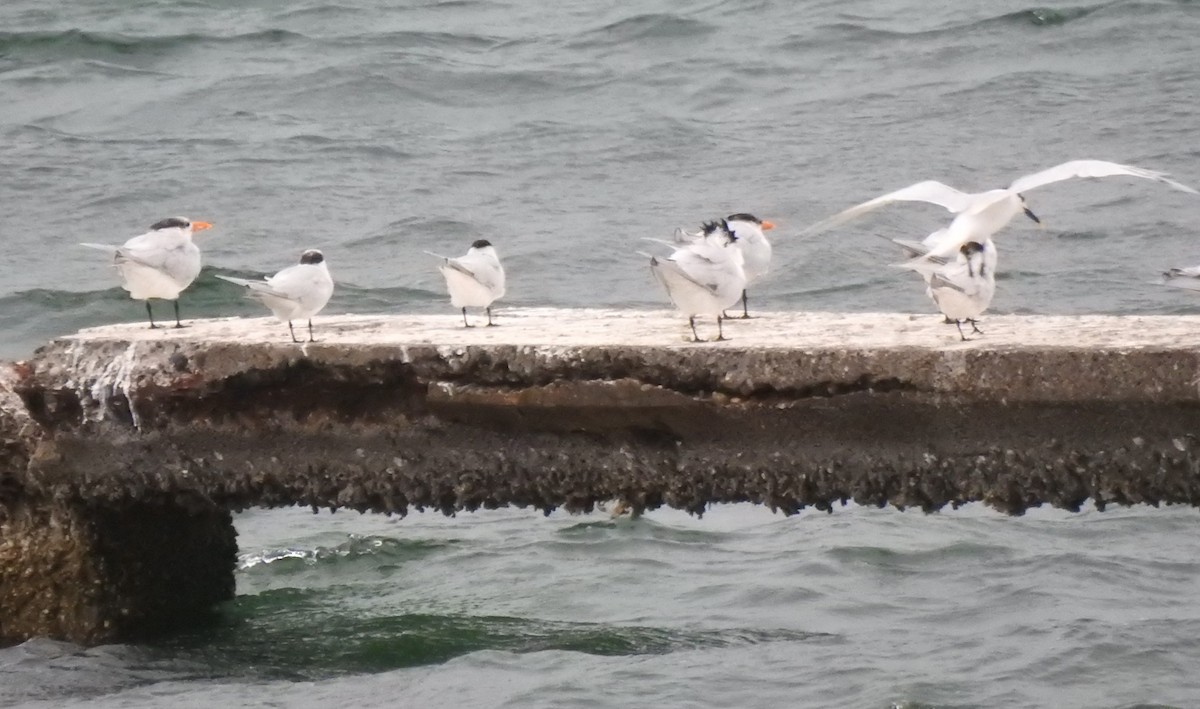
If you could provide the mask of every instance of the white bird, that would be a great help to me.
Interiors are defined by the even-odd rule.
[[[983,242],[1008,224],[1014,216],[1022,212],[1039,224],[1041,220],[1027,207],[1022,193],[1031,189],[1073,178],[1129,176],[1153,180],[1190,193],[1199,194],[1195,189],[1170,179],[1164,173],[1100,160],[1074,160],[1018,178],[1007,187],[974,194],[965,193],[936,181],[924,181],[854,206],[806,229],[803,233],[812,233],[837,226],[883,206],[900,201],[920,201],[940,205],[956,215],[937,244],[928,252],[933,256],[951,255],[969,241]]]
[[[147,233],[131,238],[121,246],[87,243],[81,245],[110,253],[122,282],[122,288],[128,291],[132,299],[145,301],[151,329],[156,328],[149,299],[173,300],[177,327],[183,327],[180,321],[178,299],[181,293],[191,284],[201,271],[201,253],[192,239],[193,233],[211,228],[212,224],[202,221],[193,221],[183,217],[172,217],[156,222]]]
[[[1188,290],[1200,291],[1200,266],[1182,268],[1172,268],[1163,273],[1163,282],[1165,285]]]
[[[997,263],[997,252],[994,244],[990,238],[981,242],[969,241],[961,246],[956,257],[952,259],[925,254],[896,266],[917,271],[927,278],[928,292],[946,318],[955,323],[963,340],[967,340],[962,330],[962,323],[970,323],[974,332],[984,334],[977,327],[977,318],[989,307],[995,292],[995,271]]]
[[[944,235],[947,230],[943,228],[935,231],[919,242],[898,238],[882,237],[903,248],[907,259],[920,259],[928,254]],[[929,269],[918,271],[926,285],[926,294],[930,299],[934,299],[934,294],[930,284],[933,274]],[[953,320],[946,318],[945,323],[953,324]],[[947,260],[943,256],[941,261]]]
[[[726,223],[735,236],[735,245],[742,253],[747,287],[768,274],[773,252],[772,246],[764,232],[775,228],[775,224],[769,221],[760,219],[749,213],[740,213],[727,216]],[[690,232],[678,227],[675,232],[675,241],[682,243],[692,243],[705,237],[703,232]],[[749,319],[746,288],[742,290],[741,299],[743,306],[743,319]]]
[[[444,261],[438,268],[445,278],[453,307],[461,308],[465,327],[472,327],[467,318],[466,307],[485,307],[489,326],[493,326],[491,306],[494,301],[504,296],[506,285],[505,273],[494,247],[487,239],[475,240],[464,256],[456,258],[443,256],[432,252],[425,252]]]
[[[217,275],[221,279],[249,289],[247,296],[266,305],[279,320],[287,322],[293,342],[302,342],[295,337],[292,320],[308,319],[309,342],[315,342],[311,318],[322,310],[330,299],[334,290],[334,284],[322,252],[315,249],[303,251],[298,264],[285,268],[273,275],[262,280],[253,280]]]
[[[746,286],[746,274],[743,264],[744,254],[735,246],[737,239],[726,220],[722,219],[704,225],[699,239],[679,247],[667,258],[650,256],[651,271],[664,287],[672,303],[688,317],[695,341],[700,342],[695,326],[695,316],[700,315],[711,315],[716,317],[718,325],[718,340],[724,340],[722,325],[724,310],[736,304]]]

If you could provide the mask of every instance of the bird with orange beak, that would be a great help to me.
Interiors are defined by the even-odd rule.
[[[183,217],[171,217],[152,224],[148,232],[130,239],[121,246],[87,243],[81,245],[110,253],[125,290],[129,292],[132,299],[145,301],[151,328],[157,328],[149,300],[160,299],[173,301],[177,327],[183,327],[179,314],[178,297],[201,272],[201,252],[192,239],[193,233],[211,228],[212,224],[202,221],[193,221]]]
[[[738,213],[728,216],[725,221],[734,238],[734,245],[741,251],[747,287],[767,274],[772,257],[772,245],[763,233],[775,228],[775,224],[747,213]],[[692,233],[678,227],[675,232],[675,241],[682,243],[695,243],[704,239],[704,232]],[[751,318],[748,313],[747,293],[744,287],[741,298],[743,305],[743,319]]]

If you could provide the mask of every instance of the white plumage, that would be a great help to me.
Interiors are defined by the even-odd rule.
[[[960,247],[954,258],[934,257],[922,255],[898,266],[917,271],[926,277],[929,295],[944,315],[955,323],[963,340],[967,339],[962,331],[962,323],[970,323],[975,332],[983,333],[977,328],[976,320],[989,306],[995,294],[995,271],[998,260],[996,247],[990,238],[980,242],[970,241]]]
[[[937,181],[920,182],[852,207],[806,229],[804,233],[813,233],[837,226],[886,205],[901,201],[920,201],[939,205],[956,215],[937,243],[932,245],[930,256],[951,255],[969,241],[981,242],[992,236],[1010,222],[1013,217],[1023,212],[1036,222],[1041,222],[1026,205],[1022,192],[1066,179],[1128,176],[1153,180],[1185,192],[1198,194],[1193,188],[1168,178],[1165,173],[1099,160],[1074,160],[1018,178],[1007,187],[974,194],[965,193]]]
[[[314,341],[311,318],[322,310],[330,299],[334,290],[334,284],[322,252],[311,248],[302,253],[299,263],[284,269],[262,280],[253,280],[217,275],[218,278],[248,288],[248,297],[265,304],[279,320],[287,322],[293,341],[300,342],[295,338],[292,320],[308,319],[309,340]]]
[[[695,329],[695,316],[710,315],[716,317],[718,324],[718,340],[724,340],[722,325],[723,311],[735,304],[742,295],[747,282],[744,267],[744,255],[735,245],[737,240],[725,219],[703,225],[703,231],[691,242],[678,248],[667,258],[651,257],[651,271],[664,287],[670,300],[684,314],[688,316],[695,341],[701,341]]]
[[[149,299],[161,299],[175,301],[176,327],[182,327],[179,317],[178,298],[201,272],[201,253],[191,238],[194,232],[211,228],[211,224],[201,221],[192,221],[183,217],[173,217],[156,222],[147,233],[131,238],[121,246],[87,243],[81,245],[110,253],[122,282],[122,287],[130,293],[131,298],[145,301],[151,328],[158,327],[154,322]]]
[[[444,261],[438,268],[445,278],[452,305],[462,311],[465,327],[471,327],[466,314],[466,307],[481,307],[486,309],[488,326],[492,326],[491,306],[494,301],[504,296],[506,288],[506,276],[494,246],[489,241],[481,239],[474,242],[464,256],[455,258],[427,252]]]

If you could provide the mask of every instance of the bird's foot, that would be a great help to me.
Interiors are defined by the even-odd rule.
[[[759,317],[757,316],[752,316],[748,314],[743,314],[742,316],[738,316],[733,319],[739,319],[743,320],[756,319]]]
[[[500,326],[497,324],[492,322],[488,322],[487,325],[487,327],[493,327]]]
[[[713,341],[727,341],[731,339],[727,337],[726,337],[721,334],[716,339],[715,337]]]
[[[979,334],[984,334],[984,332],[977,327],[977,321],[973,320],[967,321],[971,324],[973,332]]]
[[[151,323],[148,329],[152,329],[152,330],[156,329],[160,329],[160,326],[159,326],[155,324]]]
[[[173,327],[176,329],[183,329],[188,327],[189,326],[177,322]]]

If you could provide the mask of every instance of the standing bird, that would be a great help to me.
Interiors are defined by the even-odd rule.
[[[774,228],[775,224],[769,221],[762,220],[749,213],[739,213],[728,216],[725,221],[735,237],[735,245],[742,252],[747,286],[759,280],[768,273],[773,252],[771,243],[766,237],[764,232]],[[675,232],[675,240],[682,243],[693,243],[704,237],[703,231],[695,234],[678,227]],[[742,290],[741,299],[743,306],[743,319],[749,319],[746,288]]]
[[[151,329],[156,328],[149,299],[173,300],[177,328],[183,327],[180,321],[178,299],[180,295],[197,277],[201,269],[201,252],[192,240],[193,233],[211,228],[212,224],[202,221],[192,221],[183,217],[172,217],[155,222],[147,233],[131,238],[121,246],[87,243],[81,245],[113,254],[113,262],[122,280],[122,288],[128,291],[132,299],[145,301]]]
[[[724,218],[704,224],[699,239],[679,247],[667,258],[650,257],[651,272],[664,287],[672,303],[688,317],[695,342],[701,342],[695,327],[695,316],[700,315],[713,315],[718,321],[718,340],[724,340],[722,324],[724,310],[735,304],[742,295],[746,285],[743,254],[736,246],[737,238]]]
[[[252,280],[216,275],[221,279],[249,289],[247,297],[257,300],[267,306],[278,319],[287,322],[293,342],[302,342],[295,337],[292,319],[308,319],[309,342],[315,342],[311,318],[323,309],[332,296],[334,285],[322,252],[314,248],[301,253],[300,263],[286,268],[262,280]]]
[[[489,326],[494,326],[491,314],[491,303],[505,295],[505,273],[494,247],[487,239],[474,241],[464,256],[456,258],[443,256],[432,252],[425,252],[444,261],[438,268],[445,278],[453,307],[461,308],[465,327],[472,327],[467,318],[466,307],[485,307]]]
[[[939,240],[929,251],[929,256],[950,256],[969,241],[981,243],[1004,227],[1018,214],[1022,213],[1040,224],[1040,219],[1027,207],[1022,193],[1034,188],[1073,178],[1131,176],[1157,181],[1182,191],[1198,194],[1193,188],[1170,179],[1164,173],[1100,160],[1074,160],[1018,178],[1007,187],[974,194],[965,193],[936,181],[924,181],[854,206],[807,229],[802,233],[811,233],[832,228],[883,206],[899,201],[920,201],[940,205],[956,215]]]
[[[977,319],[989,306],[995,292],[995,272],[997,261],[997,252],[994,244],[990,238],[981,242],[969,241],[960,247],[956,258],[923,255],[897,266],[917,271],[926,277],[929,294],[946,318],[956,324],[961,338],[967,340],[962,328],[962,323],[969,323],[975,333],[984,334],[977,328]]]

